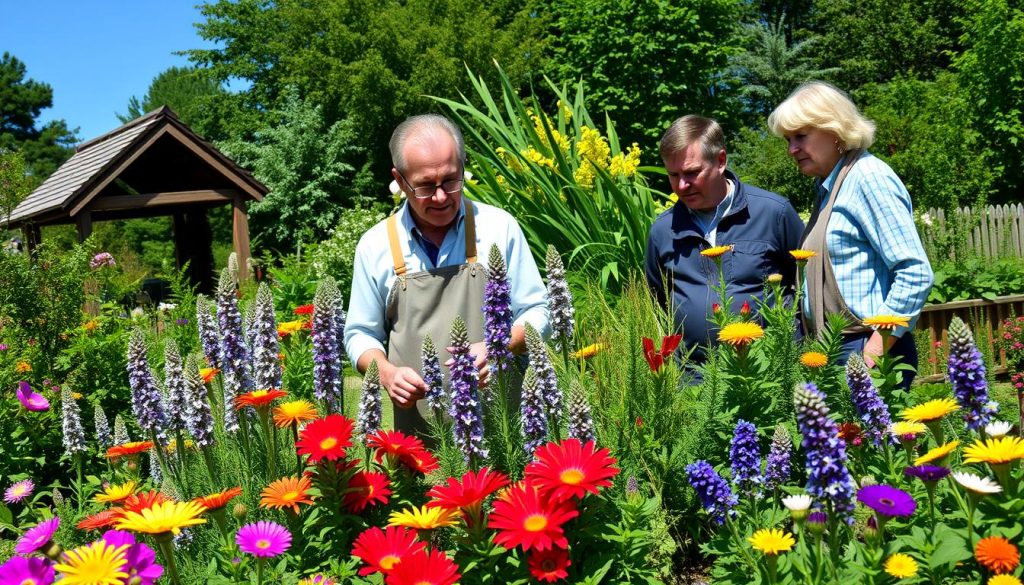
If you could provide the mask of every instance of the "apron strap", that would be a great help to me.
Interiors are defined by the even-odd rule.
[[[397,215],[391,215],[387,221],[387,233],[395,272],[397,276],[402,276],[406,273],[407,269],[398,236],[397,223]]]
[[[465,238],[466,260],[466,264],[472,264],[477,262],[477,257],[476,238],[474,208],[473,203],[463,198],[465,210]]]

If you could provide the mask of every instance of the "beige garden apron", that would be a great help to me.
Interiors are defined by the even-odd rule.
[[[400,241],[397,216],[393,215],[387,219],[387,230],[396,278],[389,293],[385,316],[385,327],[388,332],[388,361],[397,366],[407,366],[421,373],[422,363],[421,355],[423,338],[429,334],[438,350],[441,365],[448,359],[452,321],[460,314],[466,323],[470,343],[483,341],[483,297],[487,280],[486,270],[477,260],[474,208],[469,200],[464,199],[464,208],[466,263],[459,265],[442,267],[408,274]],[[426,400],[420,399],[413,409],[394,408],[394,427],[404,432],[413,432],[422,437],[426,435],[428,426],[424,417],[430,413]]]

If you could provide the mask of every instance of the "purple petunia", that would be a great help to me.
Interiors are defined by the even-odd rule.
[[[492,244],[488,260],[488,280],[485,286],[482,310],[484,314],[484,339],[489,363],[494,365],[495,371],[499,372],[510,369],[513,364],[513,356],[509,346],[511,342],[511,330],[513,322],[513,313],[511,307],[511,296],[506,265],[503,257],[496,244]]]
[[[851,400],[859,417],[863,423],[865,433],[875,447],[880,447],[885,440],[893,441],[888,431],[891,424],[890,414],[873,383],[867,367],[862,357],[855,353],[850,356],[846,366],[847,381],[851,392]]]
[[[838,436],[838,425],[830,418],[824,395],[812,382],[796,387],[794,399],[798,428],[803,438],[801,444],[806,453],[806,468],[808,475],[807,491],[820,503],[829,503],[833,513],[851,522],[855,506],[853,502],[855,484],[846,466],[847,459],[845,442]]]
[[[284,526],[271,521],[261,521],[256,523],[251,523],[241,527],[236,534],[236,542],[242,552],[247,553],[259,558],[267,558],[279,555],[288,549],[291,543],[292,536]]]
[[[474,364],[475,358],[470,352],[466,326],[461,316],[457,316],[452,325],[450,355],[451,353],[450,380],[452,392],[450,413],[454,421],[453,428],[455,443],[461,451],[467,464],[474,457],[487,457],[487,451],[483,446],[483,419],[482,406],[479,395],[477,370]]]
[[[0,566],[0,583],[9,584],[17,584],[30,583],[36,585],[51,585],[54,581],[54,571],[53,564],[49,559],[41,557],[28,558],[19,556],[14,556]]]
[[[983,429],[997,410],[997,405],[989,401],[985,366],[982,356],[975,343],[971,331],[959,317],[954,317],[949,327],[949,351],[947,372],[957,401],[962,408],[963,417],[967,427],[975,432]]]
[[[897,488],[882,484],[864,486],[857,492],[857,498],[860,502],[880,515],[886,517],[910,517],[916,509],[916,502],[909,494]]]
[[[932,483],[940,481],[949,475],[951,470],[946,467],[927,465],[917,466],[907,467],[904,471],[907,476],[916,478],[926,483]]]
[[[704,508],[715,522],[719,524],[724,523],[727,514],[733,514],[733,508],[738,504],[738,499],[732,492],[728,484],[714,469],[707,461],[699,460],[686,467],[689,482],[696,492]]]
[[[6,489],[3,500],[7,503],[20,503],[30,497],[34,490],[34,482],[30,479],[24,479],[13,484]]]
[[[27,530],[23,536],[18,541],[15,547],[15,552],[22,555],[28,555],[44,547],[52,538],[59,526],[60,522],[59,518],[56,517],[49,520],[43,521],[36,526]]]
[[[145,543],[137,542],[132,534],[123,531],[111,530],[103,534],[102,539],[109,545],[116,547],[125,546],[129,547],[124,552],[127,564],[121,569],[129,574],[124,583],[130,583],[134,585],[153,585],[164,572],[164,568],[156,563],[156,552]]]
[[[760,471],[761,467],[761,462],[756,429],[752,423],[739,419],[735,427],[730,447],[730,456],[732,475],[732,482],[739,490],[755,497],[759,497],[759,489],[763,481]]]
[[[18,399],[25,409],[38,412],[47,411],[50,407],[49,401],[40,394],[33,391],[27,381],[20,381],[18,389],[16,393]]]

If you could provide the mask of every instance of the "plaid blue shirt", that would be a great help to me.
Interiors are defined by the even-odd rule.
[[[826,242],[840,293],[851,312],[859,318],[888,314],[910,317],[909,328],[913,328],[930,292],[933,282],[933,273],[914,223],[910,196],[901,180],[887,164],[866,151],[851,169],[838,193],[826,230]],[[840,162],[825,180],[815,183],[820,195],[816,205],[823,205],[839,174]],[[909,329],[900,327],[894,334],[900,336]],[[810,307],[805,298],[804,309],[810,316]]]

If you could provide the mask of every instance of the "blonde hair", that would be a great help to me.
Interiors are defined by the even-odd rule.
[[[829,131],[836,135],[847,149],[869,148],[874,142],[875,124],[860,113],[856,106],[846,94],[832,85],[821,81],[803,83],[769,115],[767,122],[770,131],[777,136],[795,132],[802,128],[810,127]]]
[[[673,122],[664,134],[660,142],[660,153],[663,159],[682,151],[695,142],[699,142],[705,160],[712,161],[717,157],[719,152],[725,149],[725,142],[723,130],[715,120],[701,116],[691,114],[679,118]]]

